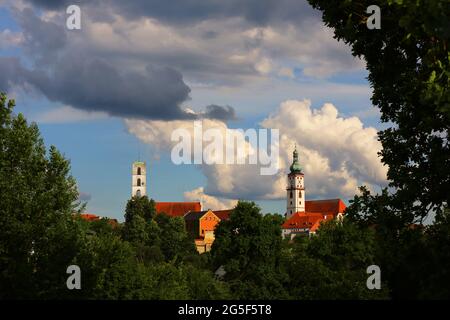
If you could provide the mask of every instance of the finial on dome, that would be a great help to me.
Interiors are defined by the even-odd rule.
[[[293,152],[293,162],[290,168],[291,173],[299,173],[303,170],[302,169],[299,163],[298,158],[298,152],[295,143],[295,148]]]

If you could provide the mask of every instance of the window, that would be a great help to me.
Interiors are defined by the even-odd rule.
[[[136,195],[136,196],[140,197],[141,195],[141,190],[137,190]]]
[[[139,177],[137,180],[137,186],[141,186],[141,180]]]
[[[138,167],[137,170],[137,175],[141,175],[141,167]]]
[[[293,196],[293,192],[291,190],[290,194],[290,198],[294,197]]]

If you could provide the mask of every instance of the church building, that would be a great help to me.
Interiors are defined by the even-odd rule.
[[[286,211],[285,215],[286,219],[282,226],[282,237],[291,239],[297,235],[310,235],[314,234],[322,222],[334,219],[341,219],[346,208],[345,203],[340,199],[310,200],[306,200],[305,183],[305,175],[299,162],[299,156],[296,147],[293,153],[293,161],[291,165],[287,176],[286,201]],[[209,210],[203,211],[201,203],[197,202],[156,202],[156,210],[158,214],[163,213],[173,217],[183,217],[186,223],[187,229],[195,239],[197,250],[202,253],[209,251],[214,240],[214,229],[220,221],[229,219],[229,215],[232,210],[227,210],[219,211]],[[132,196],[143,196],[147,195],[146,184],[146,166],[145,162],[134,162],[132,166]]]
[[[282,227],[282,234],[283,238],[289,237],[291,239],[297,235],[309,235],[314,234],[322,222],[332,219],[340,219],[342,216],[346,207],[344,203],[341,199],[313,200],[305,201],[305,176],[299,163],[296,147],[293,153],[293,161],[287,179],[288,183],[286,188],[287,192],[286,220]]]
[[[132,197],[136,196],[140,197],[141,196],[145,196],[146,194],[146,166],[145,162],[137,161],[132,164]]]
[[[170,216],[175,217],[183,217],[187,212],[194,211],[201,211],[202,209],[201,204],[198,200],[197,202],[156,202],[155,204],[157,213],[164,213]],[[138,196],[138,197],[147,195],[146,182],[147,182],[146,175],[146,162],[137,161],[132,164],[132,196]]]

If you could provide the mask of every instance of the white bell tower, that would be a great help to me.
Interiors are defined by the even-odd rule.
[[[142,196],[146,195],[146,166],[145,162],[137,161],[133,163],[132,168],[132,197],[135,196]]]
[[[287,196],[287,205],[286,218],[288,219],[297,212],[305,212],[305,197],[304,178],[304,174],[300,165],[298,161],[298,153],[295,147],[293,154],[293,162],[290,168],[290,172],[288,175]]]

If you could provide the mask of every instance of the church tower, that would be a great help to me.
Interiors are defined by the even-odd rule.
[[[297,212],[305,212],[305,198],[304,179],[304,175],[301,167],[298,161],[298,153],[296,147],[293,153],[293,161],[290,167],[290,172],[288,175],[287,198],[287,205],[286,218],[288,219]]]
[[[142,196],[146,195],[146,166],[145,162],[137,161],[133,163],[132,168],[132,197],[135,196]]]

